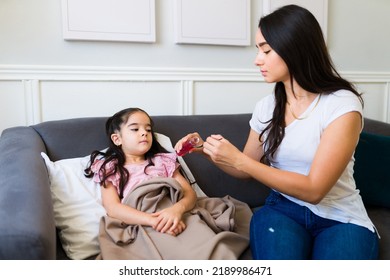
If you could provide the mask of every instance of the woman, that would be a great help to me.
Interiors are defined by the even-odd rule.
[[[254,213],[251,223],[251,247],[254,259],[376,259],[378,252],[378,234],[367,214],[353,178],[354,153],[363,125],[363,100],[351,83],[340,77],[333,65],[325,43],[321,29],[315,18],[307,9],[294,5],[287,5],[260,19],[256,38],[256,46],[258,50],[255,62],[267,83],[275,83],[274,92],[257,103],[250,122],[251,129],[243,153],[221,135],[210,135],[200,148],[193,150],[205,155],[224,171],[239,178],[253,178],[270,187],[271,191],[264,207]],[[183,142],[198,133],[193,133],[186,136],[177,143],[176,150],[180,150]]]

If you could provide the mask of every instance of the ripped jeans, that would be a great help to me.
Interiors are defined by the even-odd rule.
[[[303,260],[307,259],[326,260],[361,260],[376,259],[378,256],[378,237],[376,232],[372,232],[368,229],[351,223],[343,223],[336,221],[319,217],[310,211],[307,207],[301,206],[289,200],[282,195],[272,190],[265,205],[254,213],[250,226],[250,245],[254,259],[273,260]]]

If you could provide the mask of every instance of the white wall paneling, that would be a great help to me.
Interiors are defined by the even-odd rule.
[[[181,98],[180,83],[175,81],[131,81],[119,80],[117,81],[42,81],[40,89],[42,104],[41,111],[42,121],[75,117],[100,116],[108,116],[126,107],[140,107],[151,113],[158,115],[171,114],[180,115],[182,106],[180,102]]]
[[[38,80],[22,80],[22,81],[24,88],[25,111],[26,115],[26,124],[30,125],[31,124],[35,124],[41,121],[42,120],[41,116],[40,105],[40,97],[39,84]]]
[[[177,43],[208,44],[223,45],[250,46],[251,31],[250,24],[250,0],[175,0],[174,15],[175,39]]]
[[[349,80],[355,83],[359,91],[363,93],[363,97],[365,102],[364,113],[367,117],[378,120],[383,121],[390,123],[390,73],[373,72],[357,73],[350,73],[346,72],[343,76]]]
[[[26,107],[28,106],[28,100],[26,100],[25,91],[22,81],[14,80],[0,80],[0,132],[7,127],[29,124],[28,119]]]
[[[274,85],[265,83],[257,69],[241,69],[153,68],[126,68],[43,66],[24,66],[0,65],[0,131],[11,126],[35,124],[44,121],[81,117],[108,116],[123,108],[137,106],[143,108],[152,115],[230,114],[239,113],[251,113],[257,101],[272,91]],[[354,82],[364,94],[365,104],[365,116],[390,123],[390,73],[358,72],[342,72],[341,75]]]
[[[194,82],[191,80],[182,80],[181,83],[181,93],[182,91],[181,100],[182,109],[181,111],[183,115],[190,115],[194,114]]]
[[[381,120],[385,120],[390,121],[389,114],[389,103],[388,105],[389,93],[387,89],[389,84],[390,83],[379,83],[363,82],[358,84],[358,90],[363,93],[364,103],[365,101],[364,110],[364,114],[369,117],[374,119]]]
[[[64,39],[69,40],[86,40],[109,41],[155,42],[155,0],[62,0],[63,34]]]
[[[327,37],[327,30],[328,8],[328,0],[314,0],[316,1],[310,0],[263,0],[263,13],[268,14],[278,8],[285,5],[294,4],[304,7],[310,11],[315,16],[321,27],[323,31],[325,38]]]
[[[209,114],[244,113],[252,112],[256,103],[259,99],[272,92],[273,85],[262,82],[258,81],[199,81],[195,83],[194,98],[194,114]]]

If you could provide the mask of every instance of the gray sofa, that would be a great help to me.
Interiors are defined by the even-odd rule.
[[[55,226],[48,174],[40,153],[45,152],[53,161],[63,159],[83,156],[89,154],[92,150],[105,148],[108,144],[104,131],[105,117],[96,117],[44,122],[36,125],[23,127],[15,127],[4,130],[0,139],[0,259],[67,259],[60,245]],[[193,131],[198,131],[202,136],[207,136],[213,133],[220,133],[241,149],[244,145],[248,134],[250,114],[226,115],[170,116],[153,116],[156,131],[169,136],[174,144],[182,136]],[[220,197],[228,195],[245,202],[252,208],[261,207],[269,191],[267,187],[255,181],[241,181],[226,175],[200,155],[193,154],[184,158],[196,179],[198,184],[207,195]],[[370,201],[367,205],[369,214],[381,235],[380,246],[380,259],[390,259],[390,208]],[[390,124],[365,119],[365,132],[390,136]],[[363,165],[371,165],[371,162],[362,162]],[[390,202],[390,196],[385,199]]]

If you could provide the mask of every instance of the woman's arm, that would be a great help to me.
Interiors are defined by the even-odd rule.
[[[322,136],[309,173],[307,176],[293,172],[285,171],[273,168],[259,162],[257,158],[253,158],[254,151],[251,142],[248,142],[249,149],[242,153],[225,139],[217,140],[208,138],[204,145],[204,152],[209,155],[211,159],[220,166],[224,165],[230,168],[233,168],[245,173],[257,180],[270,187],[283,193],[314,204],[319,203],[334,185],[344,171],[354,152],[358,141],[362,125],[360,112],[350,112],[334,120],[325,130]]]
[[[224,138],[220,135],[213,135],[207,138],[207,142],[206,143],[196,131],[187,135],[178,141],[175,146],[175,151],[180,151],[182,144],[188,139],[195,136],[201,139],[202,147],[191,150],[190,153],[199,153],[203,155],[215,164],[222,170],[232,176],[242,179],[248,179],[252,177],[245,172],[237,169],[235,167],[214,161],[211,156],[217,149],[221,149],[219,153],[231,153],[232,148],[236,152],[240,152],[236,147],[232,145],[228,146],[222,146],[218,143]],[[263,154],[263,150],[262,145],[259,141],[259,135],[253,130],[251,130],[248,137],[243,153],[255,160],[259,161]],[[224,139],[225,144],[230,142],[228,140]],[[226,148],[226,151],[221,150]]]

